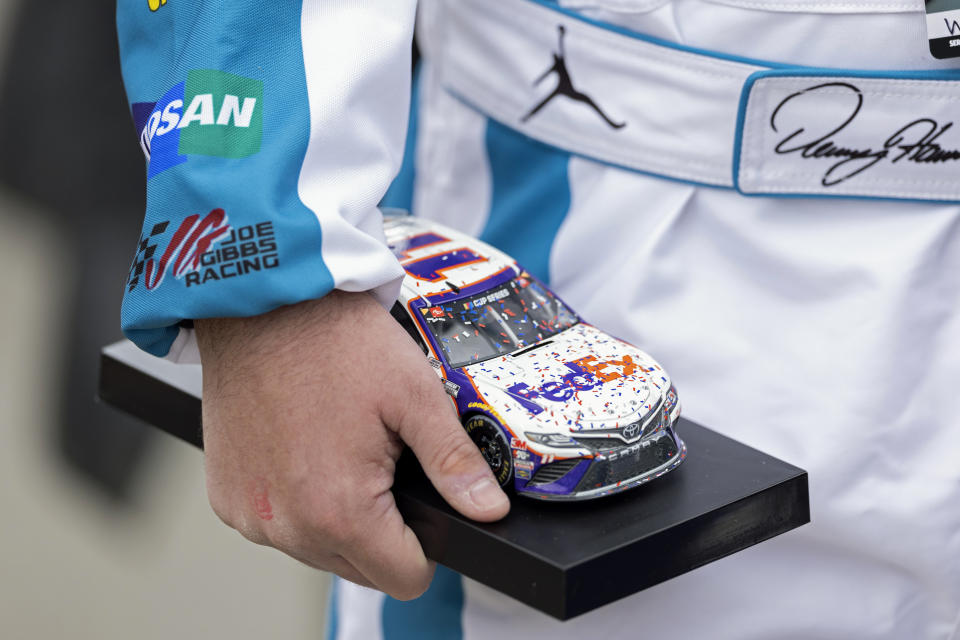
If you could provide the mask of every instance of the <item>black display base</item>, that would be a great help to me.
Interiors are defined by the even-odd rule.
[[[564,621],[810,522],[807,472],[684,419],[677,430],[688,446],[687,461],[669,474],[623,494],[581,503],[545,503],[515,495],[510,514],[500,522],[488,524],[473,523],[450,508],[434,490],[411,455],[401,458],[394,489],[399,509],[420,540],[429,557],[458,572]],[[197,446],[202,446],[200,424],[200,378],[198,366],[174,365],[139,352],[131,343],[117,343],[104,349],[101,362],[100,399]]]

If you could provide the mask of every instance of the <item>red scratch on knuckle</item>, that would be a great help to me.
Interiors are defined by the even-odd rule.
[[[262,478],[257,480],[252,492],[252,499],[254,510],[258,517],[267,521],[272,520],[274,516],[269,498],[268,483]]]

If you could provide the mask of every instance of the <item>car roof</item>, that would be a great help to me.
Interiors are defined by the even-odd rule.
[[[411,216],[384,216],[384,230],[387,242],[406,272],[401,292],[401,300],[405,305],[411,298],[426,297],[451,292],[451,284],[458,289],[483,285],[487,281],[494,282],[503,278],[504,270],[519,274],[519,268],[514,259],[484,242],[443,225],[427,220]]]

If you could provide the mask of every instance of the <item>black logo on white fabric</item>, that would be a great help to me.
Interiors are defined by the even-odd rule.
[[[825,187],[832,187],[865,172],[881,162],[892,164],[909,163],[927,166],[960,160],[960,149],[942,147],[937,140],[954,126],[952,121],[943,123],[928,117],[919,118],[901,126],[885,139],[873,146],[848,146],[840,141],[839,134],[855,121],[864,104],[864,95],[858,87],[845,82],[831,82],[812,86],[783,98],[770,116],[770,127],[777,134],[787,134],[772,149],[778,155],[796,154],[803,160],[831,159],[836,161],[823,174],[821,184]],[[834,113],[824,113],[819,95],[832,94],[848,100]],[[806,119],[812,116],[820,121],[815,125],[809,126]]]
[[[553,65],[532,83],[535,87],[553,73],[557,73],[557,85],[553,91],[521,118],[521,122],[526,122],[536,114],[554,98],[561,95],[565,96],[573,100],[587,104],[612,128],[619,129],[625,126],[625,122],[615,122],[609,117],[604,112],[588,95],[575,89],[569,72],[566,65],[564,45],[565,29],[564,25],[558,25],[559,39],[558,52],[553,53]]]

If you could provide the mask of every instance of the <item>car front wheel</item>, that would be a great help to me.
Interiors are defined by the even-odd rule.
[[[465,419],[463,427],[476,445],[487,462],[500,486],[505,488],[510,484],[513,474],[512,454],[508,443],[499,426],[488,416],[480,414],[474,414]]]

